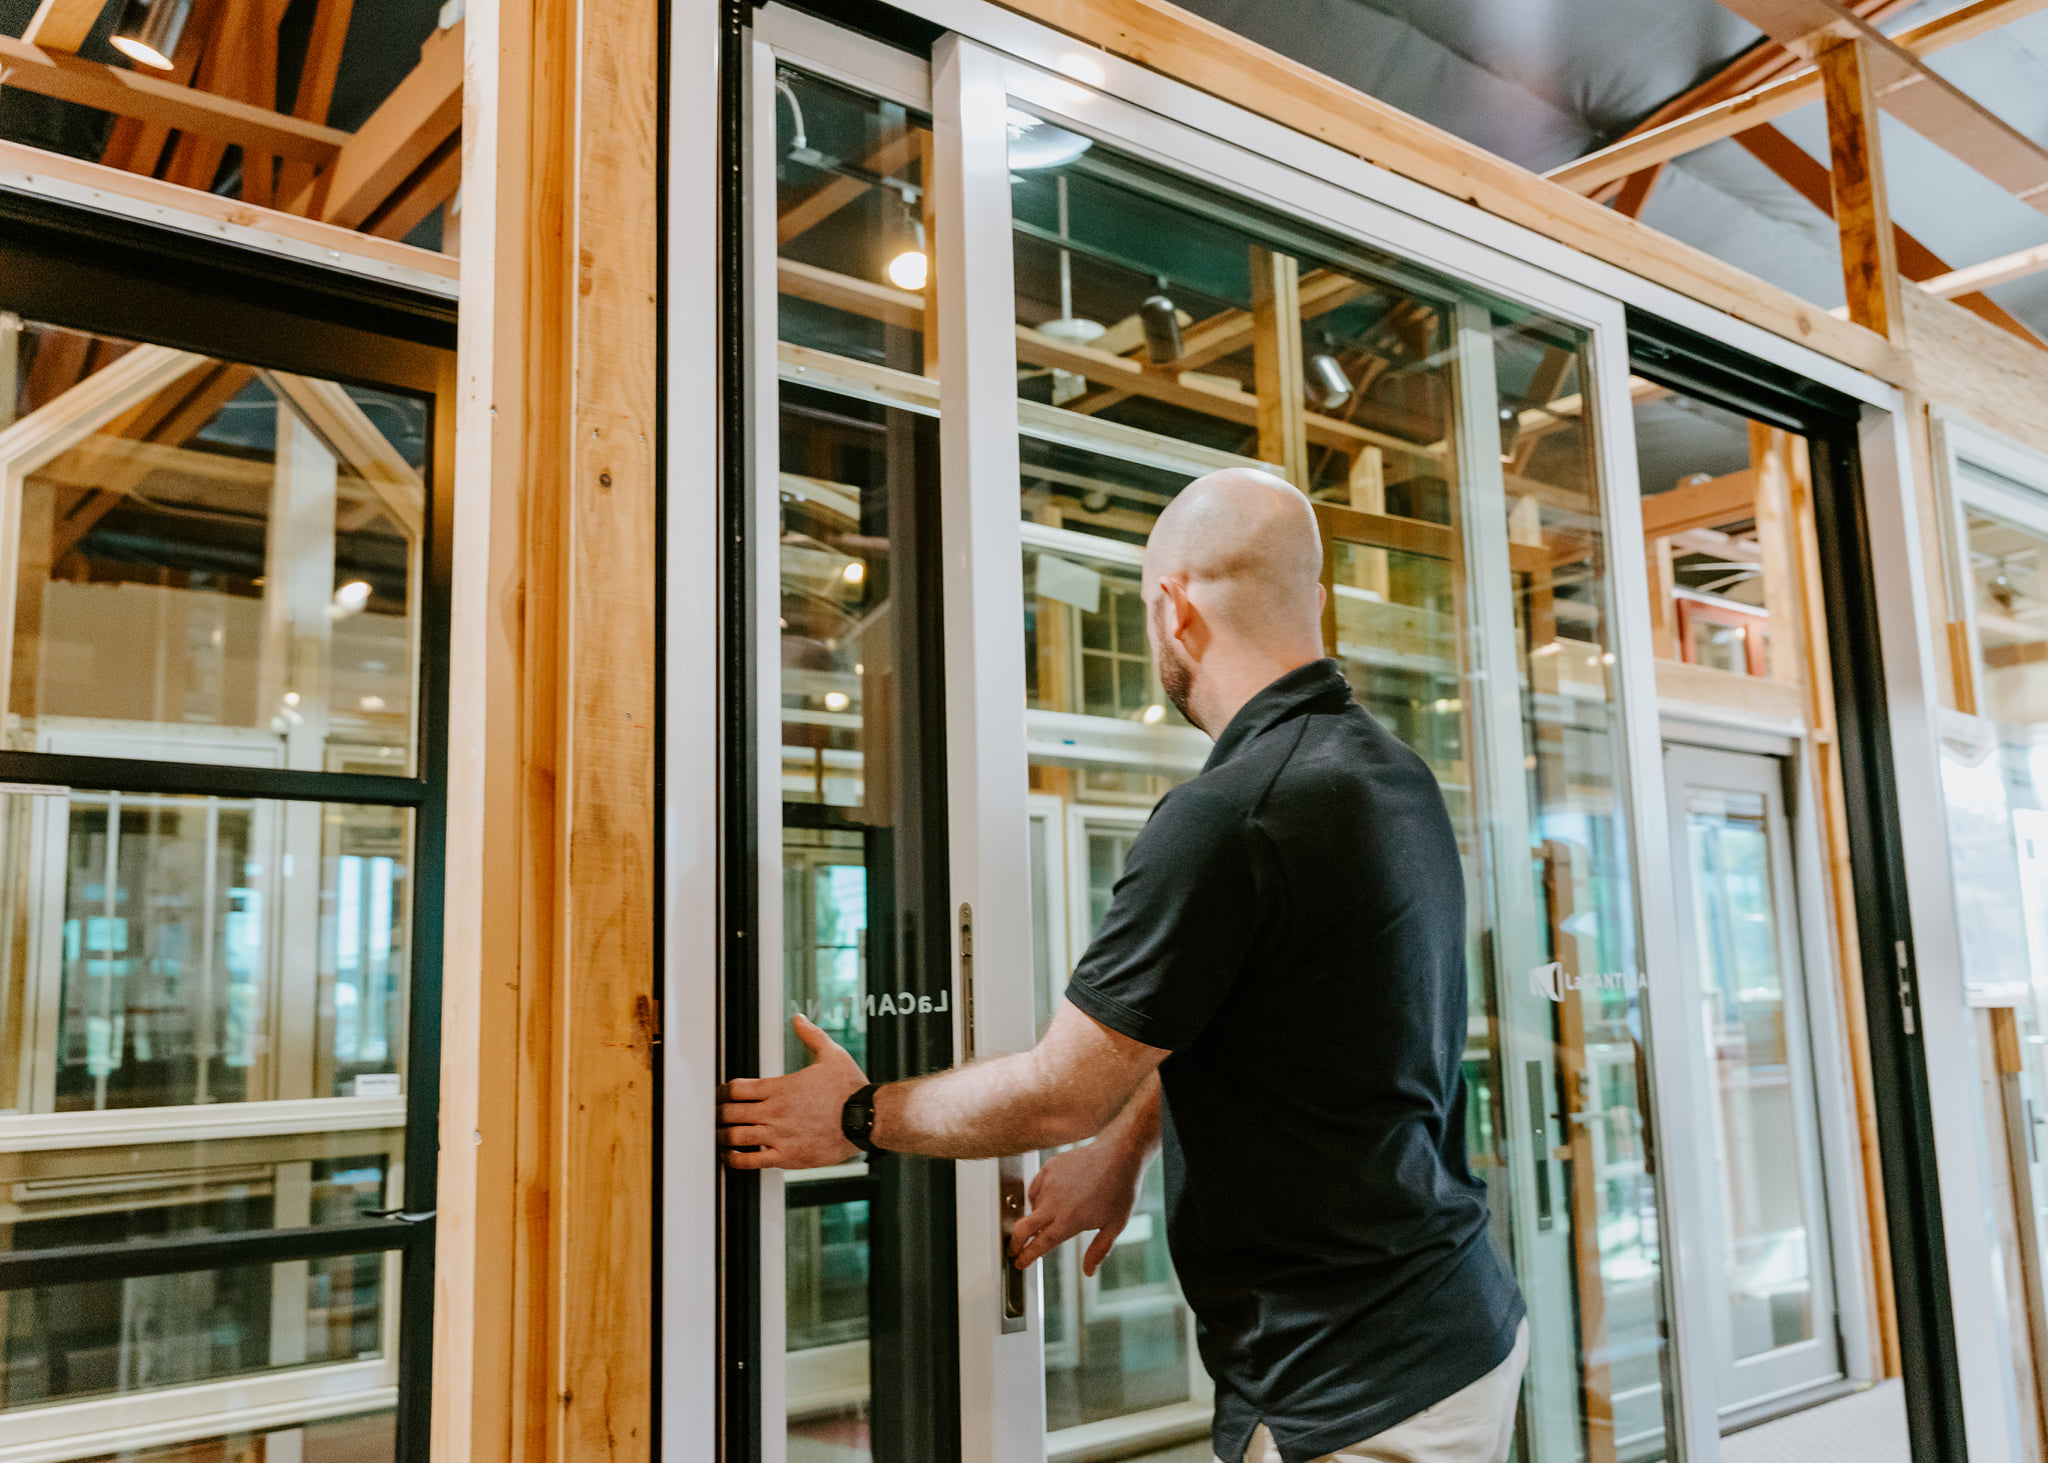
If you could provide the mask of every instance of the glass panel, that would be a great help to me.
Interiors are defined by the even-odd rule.
[[[91,1278],[0,1295],[0,1407],[11,1410],[96,1396],[146,1391],[305,1365],[381,1357],[387,1348],[385,1298],[395,1283],[397,1257],[372,1254],[154,1276]],[[402,1129],[179,1142],[172,1122],[157,1142],[0,1154],[0,1232],[15,1253],[349,1223],[396,1200]]]
[[[409,985],[412,815],[408,810],[231,798],[74,791],[67,795],[0,796],[0,915],[8,935],[0,950],[0,1075],[14,1112],[63,1112],[313,1097],[400,1096]]]
[[[1028,723],[1039,949],[1060,952],[1054,990],[1087,944],[1139,819],[1168,788],[1200,771],[1210,743],[1174,712],[1139,659],[1143,621],[1125,630],[1121,596],[1135,596],[1142,544],[1160,510],[1194,476],[1224,466],[1268,464],[1310,495],[1326,539],[1326,642],[1368,709],[1424,756],[1440,780],[1465,855],[1472,914],[1466,1118],[1473,1165],[1490,1185],[1496,1237],[1530,1296],[1535,1354],[1519,1456],[1539,1461],[1662,1456],[1667,1368],[1655,1184],[1649,1167],[1635,901],[1611,669],[1609,593],[1579,334],[1523,313],[1478,306],[1409,266],[1321,237],[1014,110],[1011,115]],[[1200,1437],[1209,1401],[1183,1307],[1172,1330],[1158,1320],[1172,1275],[1152,1248],[1160,1211],[1144,1212],[1120,1276],[1148,1289],[1147,1311],[1117,1310],[1115,1292],[1081,1285],[1072,1246],[1046,1261],[1048,1429],[1091,1423],[1091,1446],[1111,1437]],[[1519,668],[1518,714],[1482,747],[1470,648],[1483,636],[1488,663]],[[1509,583],[1469,586],[1479,548],[1505,536]],[[1529,965],[1568,972],[1556,1001],[1534,991]],[[1515,769],[1498,807],[1482,799],[1486,766]],[[1534,925],[1500,929],[1494,909],[1527,909],[1535,891]],[[1459,406],[1489,397],[1482,422],[1460,439]],[[1479,460],[1460,463],[1459,440],[1485,443]],[[1506,856],[1502,834],[1529,841],[1526,855]],[[1471,503],[1501,518],[1469,523]]]
[[[916,942],[948,918],[926,900],[923,870],[945,862],[924,814],[920,726],[933,707],[917,679],[937,654],[919,610],[917,528],[936,507],[937,422],[926,274],[932,224],[925,179],[932,138],[926,118],[785,68],[776,90],[779,313],[779,509],[783,988],[788,1010],[807,1012],[880,1081],[949,1063],[951,1021],[943,934],[928,949]],[[938,1202],[919,1190],[909,1161],[891,1159],[791,1176],[786,1192],[787,1439],[791,1463],[845,1463],[917,1453],[912,1437],[931,1420],[907,1418],[899,1388],[870,1393],[870,1287],[926,1265],[912,1232]],[[791,1034],[784,1060],[794,1070],[810,1060]]]
[[[1688,797],[1687,818],[1698,964],[1703,980],[1709,1054],[1720,1097],[1713,1114],[1726,1232],[1726,1261],[1734,1354],[1739,1360],[1808,1339],[1814,1334],[1813,1285],[1809,1248],[1812,1227],[1805,1211],[1787,1010],[1766,800],[1760,795],[1694,789]]]
[[[1577,1339],[1583,1360],[1578,1405],[1594,1449],[1609,1425],[1615,1457],[1662,1456],[1671,1361],[1662,1304],[1660,1223],[1645,1094],[1643,989],[1612,635],[1613,623],[1592,425],[1585,412],[1584,335],[1536,317],[1496,313],[1495,350],[1510,563],[1513,574],[1530,816],[1530,858],[1544,938],[1537,959],[1553,962],[1560,977],[1537,1003],[1512,1003],[1537,1040],[1553,1043],[1557,1058],[1546,1095],[1556,1119],[1545,1128],[1563,1157]]]
[[[15,454],[0,464],[21,504],[9,531],[19,556],[18,590],[9,605],[8,745],[21,749],[402,774],[413,768],[420,562],[427,498],[428,403],[420,399],[29,322],[13,335],[18,400],[0,403],[0,424],[18,418]]]

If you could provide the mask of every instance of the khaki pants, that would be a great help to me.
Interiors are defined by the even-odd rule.
[[[1506,1463],[1511,1447],[1520,1385],[1527,1362],[1529,1339],[1526,1319],[1521,1325],[1510,1357],[1493,1371],[1445,1399],[1373,1437],[1325,1455],[1315,1463]],[[1252,1436],[1244,1463],[1280,1463],[1280,1454],[1267,1429],[1261,1425]]]

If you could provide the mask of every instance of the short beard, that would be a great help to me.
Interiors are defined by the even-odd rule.
[[[1193,667],[1176,641],[1164,633],[1164,615],[1156,604],[1152,627],[1156,666],[1164,693],[1179,714],[1191,724],[1199,725],[1191,713],[1189,701],[1193,678]]]

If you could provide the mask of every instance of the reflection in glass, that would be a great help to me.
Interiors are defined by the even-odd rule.
[[[418,399],[30,322],[19,333],[17,416],[43,430],[11,434],[20,445],[0,471],[18,485],[19,515],[0,529],[14,536],[19,565],[5,677],[12,747],[75,752],[81,735],[106,741],[88,750],[105,755],[403,773],[412,770],[419,565],[426,518],[427,403]]]
[[[289,1457],[300,1463],[391,1463],[396,1457],[396,1413],[383,1411],[221,1436],[204,1440],[129,1450],[82,1460],[78,1463],[271,1463]]]
[[[1702,973],[1709,1050],[1719,1098],[1713,1117],[1725,1221],[1730,1313],[1735,1356],[1742,1359],[1805,1340],[1815,1333],[1809,1226],[1796,1144],[1801,1125],[1795,1102],[1765,798],[1757,795],[1694,789],[1689,798],[1687,820],[1699,969]]]
[[[64,795],[0,795],[0,918],[9,936],[0,950],[0,1076],[15,1111],[44,1112],[170,1107],[291,1098],[400,1095],[409,990],[412,814],[408,810],[216,797],[148,795],[80,790]]]

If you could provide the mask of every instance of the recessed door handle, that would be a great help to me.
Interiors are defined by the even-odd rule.
[[[1024,1160],[1020,1154],[998,1159],[998,1191],[999,1205],[998,1260],[1002,1277],[1000,1309],[1000,1333],[1022,1332],[1026,1327],[1026,1272],[1014,1264],[1010,1250],[1011,1233],[1025,1212],[1026,1190],[1024,1179]]]

